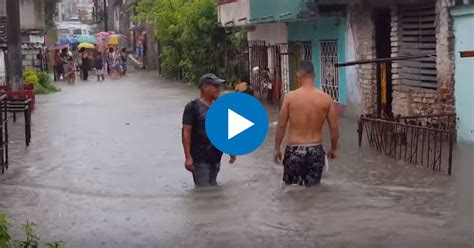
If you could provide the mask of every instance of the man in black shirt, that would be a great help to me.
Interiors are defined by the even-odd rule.
[[[183,122],[182,139],[185,156],[185,168],[189,171],[193,173],[194,184],[198,187],[213,186],[217,185],[216,178],[219,171],[222,152],[212,145],[207,135],[205,128],[205,121],[207,112],[214,101],[219,97],[220,87],[225,81],[212,74],[206,74],[199,80],[200,98],[194,100],[187,104],[184,110],[182,124]],[[230,164],[235,163],[236,157],[234,156],[230,156]]]

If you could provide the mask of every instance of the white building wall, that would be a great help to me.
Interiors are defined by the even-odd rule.
[[[239,0],[241,1],[224,4],[220,4],[218,7],[218,19],[222,26],[244,26],[249,24],[250,14],[250,6],[249,4],[250,0]]]
[[[271,45],[282,43],[288,43],[288,29],[286,23],[272,23],[268,24],[261,24],[257,25],[248,32],[248,41],[257,40],[263,40],[267,43]]]
[[[20,1],[20,7],[21,29],[44,29],[45,27],[44,0],[17,0]],[[0,15],[6,16],[6,0],[0,0]]]
[[[44,0],[20,0],[20,7],[21,29],[44,29],[45,27]]]
[[[346,82],[347,102],[345,111],[349,116],[356,117],[360,116],[362,113],[362,100],[360,88],[357,81],[358,76],[357,67],[355,66],[349,66],[345,68],[346,74]],[[357,60],[356,55],[355,39],[353,31],[351,24],[353,19],[349,18],[347,19],[346,40],[345,49],[346,61],[353,61]]]
[[[267,45],[283,44],[288,43],[288,29],[286,23],[271,23],[269,24],[260,24],[253,27],[249,29],[248,34],[248,41],[258,40],[265,41]],[[275,63],[272,52],[269,47],[268,54],[268,67],[272,73],[275,67]]]

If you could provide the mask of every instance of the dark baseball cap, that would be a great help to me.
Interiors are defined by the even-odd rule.
[[[202,86],[207,84],[216,85],[221,85],[226,82],[224,81],[226,80],[218,78],[215,74],[209,73],[207,74],[205,74],[199,81],[199,87],[203,87]]]

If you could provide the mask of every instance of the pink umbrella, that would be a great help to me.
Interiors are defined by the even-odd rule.
[[[111,35],[107,32],[100,32],[95,35],[97,40],[98,40],[99,43],[101,43]]]

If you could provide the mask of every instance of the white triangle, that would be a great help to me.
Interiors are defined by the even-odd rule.
[[[229,140],[246,130],[251,127],[254,126],[254,123],[243,117],[230,109],[228,109],[228,140]]]

